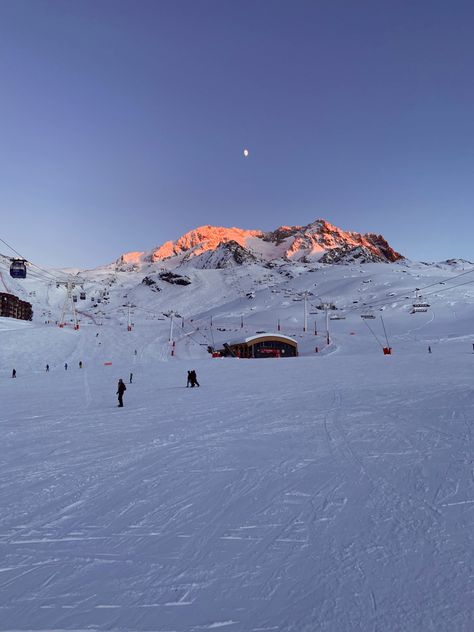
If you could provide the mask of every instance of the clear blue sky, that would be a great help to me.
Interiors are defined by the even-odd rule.
[[[268,230],[283,224],[305,224],[321,216],[345,229],[382,233],[396,249],[414,259],[436,260],[457,256],[474,259],[472,244],[474,229],[474,1],[465,0],[203,0],[0,0],[0,236],[38,264],[90,267],[109,262],[128,250],[146,250],[203,223]],[[251,152],[246,160],[243,155],[244,146]]]

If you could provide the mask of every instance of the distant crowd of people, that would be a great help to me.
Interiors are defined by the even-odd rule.
[[[118,381],[116,394],[118,397],[118,407],[123,407],[123,397],[126,390],[126,385],[121,377]],[[187,380],[186,387],[201,387],[197,379],[197,375],[196,370],[192,369],[187,371]],[[17,378],[17,372],[15,368],[13,368],[11,378]],[[133,374],[134,373],[130,372],[129,377],[129,384],[133,384]],[[78,368],[82,369],[84,365],[81,359],[78,363]],[[48,374],[50,371],[50,365],[46,363],[45,370]],[[67,361],[64,365],[64,370],[67,371],[68,369],[68,365]],[[135,356],[137,352],[135,349]]]

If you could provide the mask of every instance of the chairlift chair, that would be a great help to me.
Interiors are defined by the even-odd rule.
[[[412,305],[412,309],[410,313],[427,312],[427,311],[430,306],[423,298],[418,289],[415,292],[415,299]]]
[[[86,298],[86,293],[84,292],[80,292],[80,300],[85,300]]]

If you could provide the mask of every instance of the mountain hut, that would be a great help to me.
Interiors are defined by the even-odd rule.
[[[237,339],[224,343],[218,353],[222,356],[230,356],[244,358],[294,357],[298,355],[297,341],[287,336],[277,333],[262,333],[250,337]]]

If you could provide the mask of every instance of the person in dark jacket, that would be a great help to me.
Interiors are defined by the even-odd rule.
[[[188,387],[192,385],[192,381],[191,374],[192,373],[189,369],[187,372],[187,383],[186,387]]]
[[[126,387],[122,379],[119,379],[117,389],[118,400],[119,402],[118,407],[123,407],[123,395],[126,390]]]
[[[13,369],[12,372],[12,376],[10,377],[15,378],[16,378],[16,369]]]
[[[49,372],[49,364],[46,364],[46,372]]]
[[[190,370],[189,376],[191,384],[191,387],[197,386],[198,388],[200,385],[197,380],[196,370],[192,370],[191,372]]]

